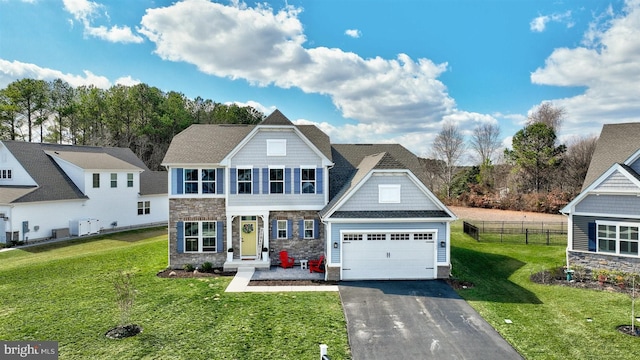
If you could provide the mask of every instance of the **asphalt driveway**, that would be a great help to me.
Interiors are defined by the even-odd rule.
[[[520,355],[445,282],[438,280],[430,281],[378,281],[344,282],[339,286],[340,293],[346,318],[350,345],[354,360],[399,359],[523,359]]]

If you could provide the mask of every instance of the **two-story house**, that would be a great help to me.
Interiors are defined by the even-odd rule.
[[[637,273],[640,268],[640,144],[637,139],[637,135],[640,131],[640,123],[604,124],[580,193],[560,211],[568,217],[568,230],[567,265],[571,268],[581,267],[590,270],[606,269],[623,271],[629,273]]]
[[[175,268],[188,264],[197,265],[207,262],[230,269],[240,266],[268,267],[282,249],[297,259],[318,259],[323,253],[326,257],[327,280],[350,279],[440,278],[449,276],[449,223],[456,218],[426,187],[417,157],[398,144],[360,145],[332,145],[327,135],[313,125],[294,125],[277,109],[259,125],[193,125],[174,138],[163,161],[169,172],[169,266]],[[269,249],[271,256],[266,258],[261,255],[263,247]]]
[[[79,146],[13,141],[1,141],[0,146],[0,242],[19,241],[31,241],[97,233],[104,229],[117,229],[163,223],[168,220],[167,187],[167,177],[165,172],[152,172],[129,148]]]

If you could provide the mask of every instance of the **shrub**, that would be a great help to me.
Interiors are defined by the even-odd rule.
[[[192,264],[186,264],[183,266],[183,270],[188,272],[192,272],[196,269],[195,268]]]
[[[213,264],[210,262],[204,262],[200,267],[200,271],[205,272],[212,272],[213,268]]]

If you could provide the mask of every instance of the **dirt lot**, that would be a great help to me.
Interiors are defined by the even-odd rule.
[[[460,207],[454,206],[449,206],[449,208],[459,219],[466,220],[504,221],[534,221],[557,222],[566,222],[567,218],[563,215],[559,214],[557,215],[540,213],[492,209],[474,208]]]

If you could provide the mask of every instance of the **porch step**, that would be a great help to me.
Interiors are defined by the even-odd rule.
[[[223,271],[227,272],[228,271],[239,271],[244,268],[250,268],[254,270],[260,270],[269,269],[271,264],[270,261],[254,260],[240,260],[236,259],[230,262],[228,261],[224,263],[223,267]]]

